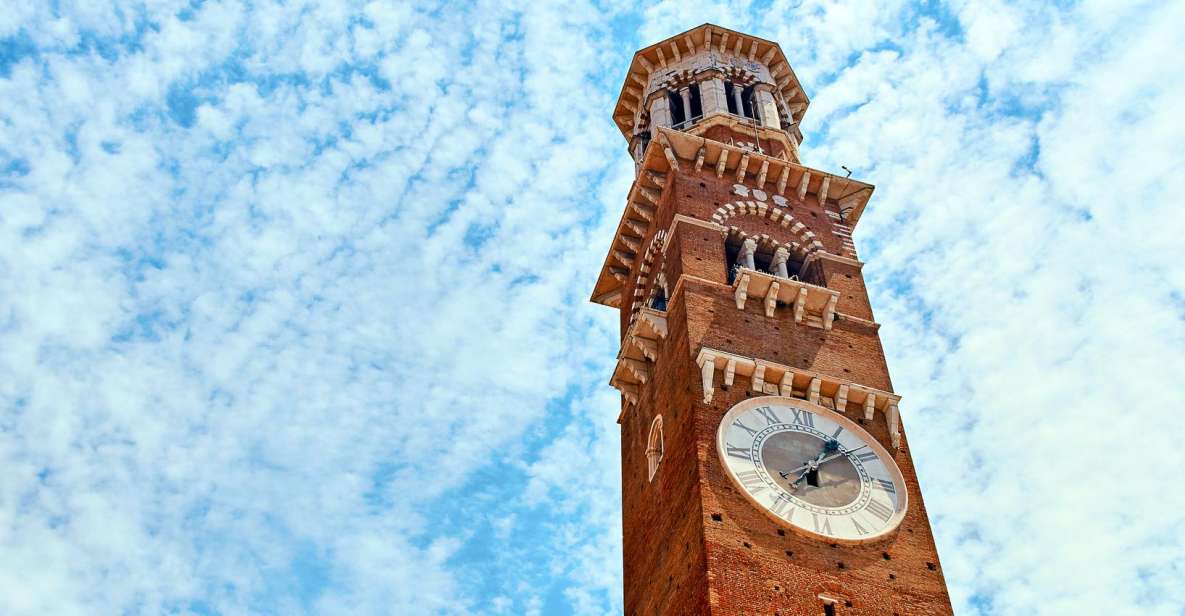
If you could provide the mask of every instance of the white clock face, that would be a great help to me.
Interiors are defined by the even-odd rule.
[[[747,400],[733,407],[722,419],[717,435],[718,451],[729,476],[748,498],[769,515],[806,535],[835,542],[860,543],[877,540],[894,530],[904,516],[908,498],[902,476],[888,451],[854,422],[841,415],[805,401],[780,397],[764,397]]]

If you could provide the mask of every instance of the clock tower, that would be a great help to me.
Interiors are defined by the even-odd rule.
[[[893,615],[951,614],[952,609],[899,413],[902,398],[894,393],[851,234],[874,191],[871,184],[805,166],[800,160],[800,124],[810,102],[777,43],[706,23],[635,53],[613,115],[635,163],[636,175],[591,300],[620,310],[621,347],[610,383],[621,392],[625,602],[626,615],[674,614]]]

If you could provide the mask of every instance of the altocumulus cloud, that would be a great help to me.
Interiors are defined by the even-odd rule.
[[[1177,489],[1185,385],[1185,246],[1181,243],[1185,61],[1175,48],[1181,3],[862,3],[705,4],[695,16],[681,4],[385,3],[8,3],[0,17],[0,537],[0,612],[7,614],[178,613],[614,613],[621,610],[616,397],[604,384],[617,342],[612,314],[584,303],[633,172],[608,114],[630,52],[707,19],[782,42],[814,101],[806,123],[806,162],[828,169],[846,165],[881,186],[857,234],[946,570],[959,613],[1179,613],[1185,604],[1185,501]]]

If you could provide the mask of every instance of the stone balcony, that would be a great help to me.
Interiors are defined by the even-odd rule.
[[[653,364],[657,361],[659,340],[666,338],[668,330],[666,312],[647,307],[642,307],[623,338],[622,344],[610,384],[621,392],[629,405],[634,405],[638,403],[641,386],[648,382],[651,376]]]
[[[792,309],[795,323],[823,329],[827,331],[831,330],[834,321],[836,305],[840,296],[839,292],[791,278],[781,277],[747,268],[740,268],[735,275],[733,283],[733,292],[737,308],[743,310],[750,298],[762,301],[766,317],[773,317],[779,305]]]

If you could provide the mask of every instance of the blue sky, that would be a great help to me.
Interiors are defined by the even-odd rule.
[[[616,317],[586,301],[631,182],[632,167],[609,113],[633,50],[709,20],[780,42],[813,101],[803,126],[805,163],[834,171],[845,165],[879,188],[855,233],[948,581],[959,614],[1183,613],[1185,604],[1185,499],[1181,492],[1185,352],[1185,179],[1185,59],[1178,41],[1185,6],[1178,2],[783,2],[632,5],[624,2],[509,3],[16,2],[0,13],[0,460],[0,610],[5,614],[613,614],[621,610],[618,397],[606,384],[616,350]]]

